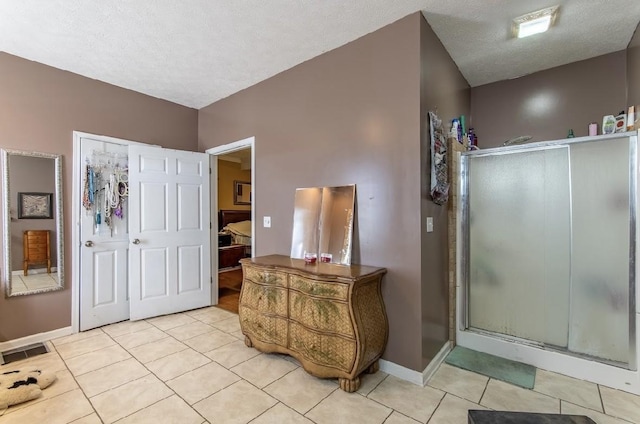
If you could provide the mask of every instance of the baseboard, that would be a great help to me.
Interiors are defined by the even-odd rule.
[[[394,363],[389,361],[383,360],[379,360],[380,370],[386,373],[394,376],[401,379],[412,383],[421,386],[423,385],[422,380],[422,373],[419,372]]]
[[[424,386],[437,370],[448,354],[451,350],[451,342],[447,341],[436,355],[422,372],[416,371],[383,359],[379,359],[380,370],[396,377],[420,386]]]
[[[451,341],[447,341],[436,355],[426,367],[422,374],[422,386],[426,385],[427,383],[435,373],[452,349],[452,345]]]
[[[4,342],[0,342],[0,352],[4,352],[10,350],[30,345],[36,343],[42,343],[57,338],[69,335],[73,333],[71,326],[50,331],[41,333],[40,333]]]

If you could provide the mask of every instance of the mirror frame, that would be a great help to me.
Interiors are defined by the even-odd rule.
[[[2,176],[3,198],[3,229],[4,233],[3,237],[4,261],[3,281],[5,289],[5,297],[11,297],[28,295],[60,290],[64,289],[64,244],[63,211],[62,205],[64,200],[62,196],[62,155],[36,152],[6,149],[2,149],[2,162],[3,172]],[[58,286],[32,290],[24,292],[12,293],[11,238],[11,219],[10,210],[11,204],[9,156],[11,155],[28,156],[32,157],[54,159],[55,187],[55,228],[57,233],[55,241],[57,248],[57,260],[56,264],[58,279]]]
[[[244,201],[239,198],[243,195],[239,194],[239,192],[243,190],[242,189],[243,186],[249,186],[250,190],[251,188],[251,182],[242,181],[236,180],[234,180],[234,205],[251,205],[251,199],[248,201]]]

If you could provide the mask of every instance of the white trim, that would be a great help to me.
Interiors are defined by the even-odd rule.
[[[379,362],[380,370],[386,373],[419,386],[423,385],[422,381],[423,377],[421,372],[410,369],[392,362],[380,359]]]
[[[251,225],[252,229],[251,246],[251,254],[254,258],[256,253],[255,244],[255,200],[256,196],[255,187],[255,136],[244,139],[227,144],[210,148],[204,152],[217,157],[222,155],[249,148],[251,149],[251,180],[252,188],[251,211]],[[219,266],[217,256],[211,263],[212,268],[211,273],[213,278],[212,293],[212,305],[218,304],[218,291],[219,283],[218,278]],[[217,227],[212,229],[212,248],[218,249],[218,232]],[[212,171],[211,180],[213,185],[214,181],[217,189],[218,179],[218,166],[211,166]],[[219,208],[217,195],[211,197],[212,213],[217,213]]]
[[[447,356],[452,350],[452,343],[449,341],[447,341],[436,355],[430,362],[425,369],[422,374],[422,386],[426,385],[429,380],[431,379]]]
[[[4,352],[10,350],[26,346],[37,343],[42,343],[61,337],[69,335],[74,333],[71,326],[50,331],[27,336],[17,339],[4,342],[0,342],[0,352]]]
[[[422,372],[416,371],[386,360],[380,359],[379,362],[380,370],[386,373],[419,386],[425,386],[429,379],[433,376],[452,348],[450,341],[447,341],[436,355]]]
[[[72,293],[71,306],[71,325],[72,333],[79,333],[79,311],[80,305],[79,286],[81,270],[80,253],[80,221],[82,172],[81,153],[81,139],[88,138],[99,141],[124,145],[149,145],[145,143],[134,141],[76,131],[73,131],[73,167],[72,171],[73,175],[72,182],[72,281],[71,291]]]
[[[214,156],[218,156],[244,149],[249,148],[251,149],[251,179],[253,195],[251,201],[252,242],[251,249],[252,258],[256,256],[255,239],[255,232],[256,222],[255,218],[256,210],[256,196],[257,198],[255,187],[256,175],[255,156],[255,137],[252,136],[238,141],[208,149],[204,151]],[[218,209],[217,200],[216,198],[215,207],[216,212]],[[217,181],[217,171],[216,169],[215,181]]]

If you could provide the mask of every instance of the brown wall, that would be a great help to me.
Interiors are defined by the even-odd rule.
[[[621,51],[531,74],[517,79],[503,81],[472,88],[471,93],[471,126],[475,128],[480,148],[499,147],[504,141],[518,136],[531,135],[536,142],[566,138],[569,129],[573,129],[576,137],[587,135],[589,122],[598,122],[599,132],[604,115],[615,114],[627,108],[626,93],[626,51]]]
[[[448,283],[448,232],[447,205],[437,205],[430,200],[430,173],[431,159],[428,111],[435,111],[442,120],[446,128],[454,117],[462,115],[469,116],[470,104],[470,89],[467,82],[426,20],[422,19],[420,25],[421,94],[420,111],[422,128],[421,135],[421,220],[419,224],[421,236],[422,300],[422,368],[426,367],[449,338]],[[433,217],[434,227],[431,233],[426,232],[426,217]]]
[[[290,255],[295,189],[299,187],[338,186],[355,183],[357,195],[353,253],[353,262],[386,267],[389,271],[383,281],[383,294],[390,322],[389,342],[383,358],[415,370],[422,370],[420,337],[421,307],[420,234],[416,231],[420,224],[420,30],[421,14],[415,13],[346,45],[317,57],[199,111],[199,146],[200,150],[255,136],[256,179],[254,188],[256,216],[259,223],[264,215],[272,217],[272,228],[256,227],[256,255],[276,253]]]
[[[73,152],[72,131],[76,130],[161,145],[165,147],[187,150],[197,150],[197,111],[181,106],[0,52],[0,147],[5,148],[63,154],[63,192],[65,255],[65,287],[63,291],[9,298],[0,297],[0,341],[10,340],[71,325],[71,286],[73,271],[71,266],[72,214],[72,162]]]
[[[9,161],[10,201],[11,221],[10,227],[11,231],[11,271],[22,270],[24,257],[23,246],[23,232],[27,230],[49,230],[51,243],[50,250],[52,267],[57,265],[57,249],[55,241],[57,236],[55,221],[56,204],[55,199],[55,163],[54,159],[15,155],[9,155]],[[52,193],[52,209],[55,218],[47,219],[18,219],[18,196],[20,192]],[[40,264],[32,268],[42,268],[46,265]]]
[[[640,103],[640,24],[639,24],[627,48],[627,104],[636,106],[636,118],[638,118]]]
[[[223,160],[218,160],[218,208],[222,210],[250,210],[252,205],[234,205],[234,181],[251,182],[251,170],[241,170],[241,165],[242,164]]]

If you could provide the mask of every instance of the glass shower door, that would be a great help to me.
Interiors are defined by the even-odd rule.
[[[566,348],[568,341],[571,239],[569,161],[568,147],[561,146],[552,148],[469,157],[469,244],[470,248],[469,327]]]
[[[466,327],[470,330],[559,350],[636,370],[635,347],[635,293],[637,170],[637,135],[621,135],[509,148],[463,154],[463,225],[465,238],[463,271],[466,287]]]

